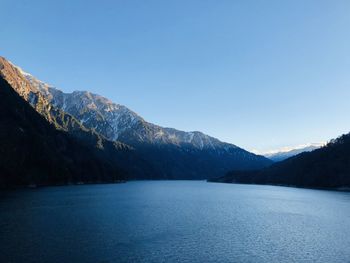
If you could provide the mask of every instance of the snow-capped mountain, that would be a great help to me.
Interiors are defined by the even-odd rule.
[[[294,147],[289,147],[281,149],[276,151],[272,151],[264,154],[264,156],[276,162],[284,160],[299,154],[303,152],[310,152],[319,148],[325,145],[325,143],[309,143],[311,144],[302,145]]]
[[[126,107],[122,105],[114,103],[108,99],[96,94],[91,93],[87,91],[75,91],[72,93],[65,93],[41,81],[26,73],[26,77],[31,83],[35,87],[56,107],[76,117],[84,126],[95,129],[99,133],[111,140],[118,140],[132,145],[138,143],[167,144],[191,146],[200,149],[207,148],[215,150],[227,150],[230,148],[237,148],[237,146],[221,142],[217,139],[204,134],[200,132],[187,132],[181,131],[171,128],[166,128],[147,122],[140,116]]]
[[[48,107],[55,108],[79,121],[81,126],[91,130],[111,141],[117,141],[133,147],[155,170],[154,178],[183,179],[203,179],[224,174],[229,170],[256,169],[270,165],[271,161],[264,157],[251,153],[232,144],[222,142],[217,139],[199,132],[185,132],[170,128],[166,128],[147,122],[140,116],[123,105],[117,104],[99,95],[84,91],[77,91],[70,93],[65,93],[58,89],[39,80],[17,67],[17,73],[23,76],[35,93],[41,93],[36,97],[41,97],[48,102]]]

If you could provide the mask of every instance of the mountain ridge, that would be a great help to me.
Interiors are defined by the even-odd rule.
[[[86,126],[95,130],[100,134],[111,140],[117,140],[133,147],[139,151],[150,163],[155,164],[166,179],[173,179],[177,178],[184,179],[188,178],[199,179],[204,179],[211,176],[212,173],[218,174],[227,172],[230,169],[257,169],[271,164],[270,160],[264,157],[253,154],[232,144],[222,142],[217,139],[200,132],[186,132],[171,128],[165,128],[148,122],[136,113],[123,105],[117,104],[102,96],[86,91],[75,91],[71,93],[65,93],[56,88],[49,85],[28,74],[27,77],[31,83],[39,89],[54,106],[67,112],[79,120]],[[203,164],[204,160],[211,163],[209,165]]]
[[[128,118],[129,127],[140,122],[151,129],[156,130],[156,136],[153,136],[154,140],[152,142],[162,141],[175,144],[188,143],[192,143],[199,148],[203,148],[205,144],[213,146],[213,142],[226,144],[232,147],[238,147],[233,144],[225,143],[215,138],[198,131],[190,131],[188,132],[169,127],[164,127],[148,122],[138,114],[123,105],[115,103],[103,96],[87,91],[74,91],[70,93],[66,93],[58,89],[39,80],[28,73],[26,73],[27,79],[55,106],[73,115],[78,115],[75,111],[81,110],[81,108],[72,109],[72,108],[68,106],[72,100],[81,100],[79,104],[81,107],[85,100],[87,101],[85,107],[91,110],[95,110],[103,104],[109,107],[99,109],[100,113],[103,111],[110,112],[119,112],[112,117],[118,122],[120,118]],[[121,125],[125,130],[125,125],[114,122],[109,125],[108,129],[113,129],[113,131],[107,131],[97,130],[111,140],[118,140],[120,135],[122,137],[123,129],[119,129]],[[89,119],[82,116],[79,117],[82,124],[88,123]],[[205,140],[209,143],[204,144],[203,140]],[[145,140],[141,136],[140,141]]]
[[[154,171],[153,175],[148,177],[163,179],[204,179],[221,174],[233,169],[258,169],[269,165],[273,162],[264,157],[256,155],[234,145],[224,142],[200,132],[186,132],[171,128],[165,128],[148,122],[136,113],[122,105],[114,103],[105,97],[86,91],[77,91],[70,93],[65,93],[58,89],[39,80],[20,68],[15,68],[16,74],[8,74],[11,83],[11,76],[15,75],[15,79],[20,78],[19,82],[14,81],[16,90],[38,111],[43,113],[46,118],[51,121],[60,129],[64,129],[73,134],[75,127],[79,132],[85,130],[93,134],[103,142],[108,141],[114,142],[121,147],[129,147],[142,157],[142,159],[150,165]],[[63,125],[52,118],[52,109],[58,110],[61,122],[63,115],[76,125],[72,127]],[[41,101],[40,107],[37,106],[37,101]],[[12,63],[8,68],[15,67]],[[40,99],[31,99],[31,97],[38,98]],[[78,134],[78,138],[82,135]]]

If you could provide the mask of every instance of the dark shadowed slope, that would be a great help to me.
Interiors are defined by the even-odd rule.
[[[50,103],[45,96],[40,93],[38,89],[27,80],[23,71],[16,67],[4,58],[0,57],[0,75],[10,84],[11,88],[15,91],[43,117],[58,130],[67,132],[74,139],[88,148],[93,149],[98,156],[106,161],[111,163],[115,166],[121,167],[129,178],[151,178],[156,174],[153,168],[131,147],[123,143],[116,141],[108,141],[105,137],[94,130],[86,127],[72,115],[56,107]]]
[[[59,184],[84,181],[85,182],[97,182],[102,181],[111,182],[117,180],[124,179],[123,172],[116,165],[98,157],[98,150],[87,147],[70,137],[64,132],[56,130],[54,126],[50,124],[29,105],[24,99],[20,97],[2,77],[0,77],[0,141],[1,145],[0,152],[0,186],[5,187],[13,185],[25,185],[34,183],[43,185],[50,184]]]
[[[238,183],[261,184],[268,184],[289,185],[301,187],[340,188],[344,187],[346,188],[350,187],[350,134],[346,134],[332,141],[322,148],[310,152],[306,152],[273,165],[264,169],[256,171],[232,171],[225,176],[217,179],[209,180],[217,182]]]

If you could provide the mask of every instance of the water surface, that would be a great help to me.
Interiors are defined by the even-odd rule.
[[[110,185],[92,185],[57,187],[18,191],[0,194],[0,262],[328,262],[350,262],[350,193],[268,186],[222,184],[208,183],[201,181],[140,181]]]

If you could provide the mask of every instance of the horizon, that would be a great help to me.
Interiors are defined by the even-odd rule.
[[[350,10],[350,4],[345,1],[311,1],[307,3],[291,1],[250,5],[246,3],[224,1],[219,3],[194,1],[189,4],[175,4],[153,1],[149,4],[121,3],[104,2],[98,7],[78,1],[74,3],[63,1],[49,5],[43,1],[33,3],[4,1],[4,25],[0,30],[3,39],[1,45],[2,55],[37,78],[66,92],[77,90],[86,90],[103,96],[118,104],[125,105],[149,122],[186,131],[198,131],[251,151],[264,152],[316,142],[325,142],[349,131],[344,112],[350,110],[348,102],[350,78],[348,74],[350,67],[350,37],[346,34],[350,19],[347,15]],[[63,13],[66,20],[59,19]],[[98,27],[94,22],[99,21]]]

